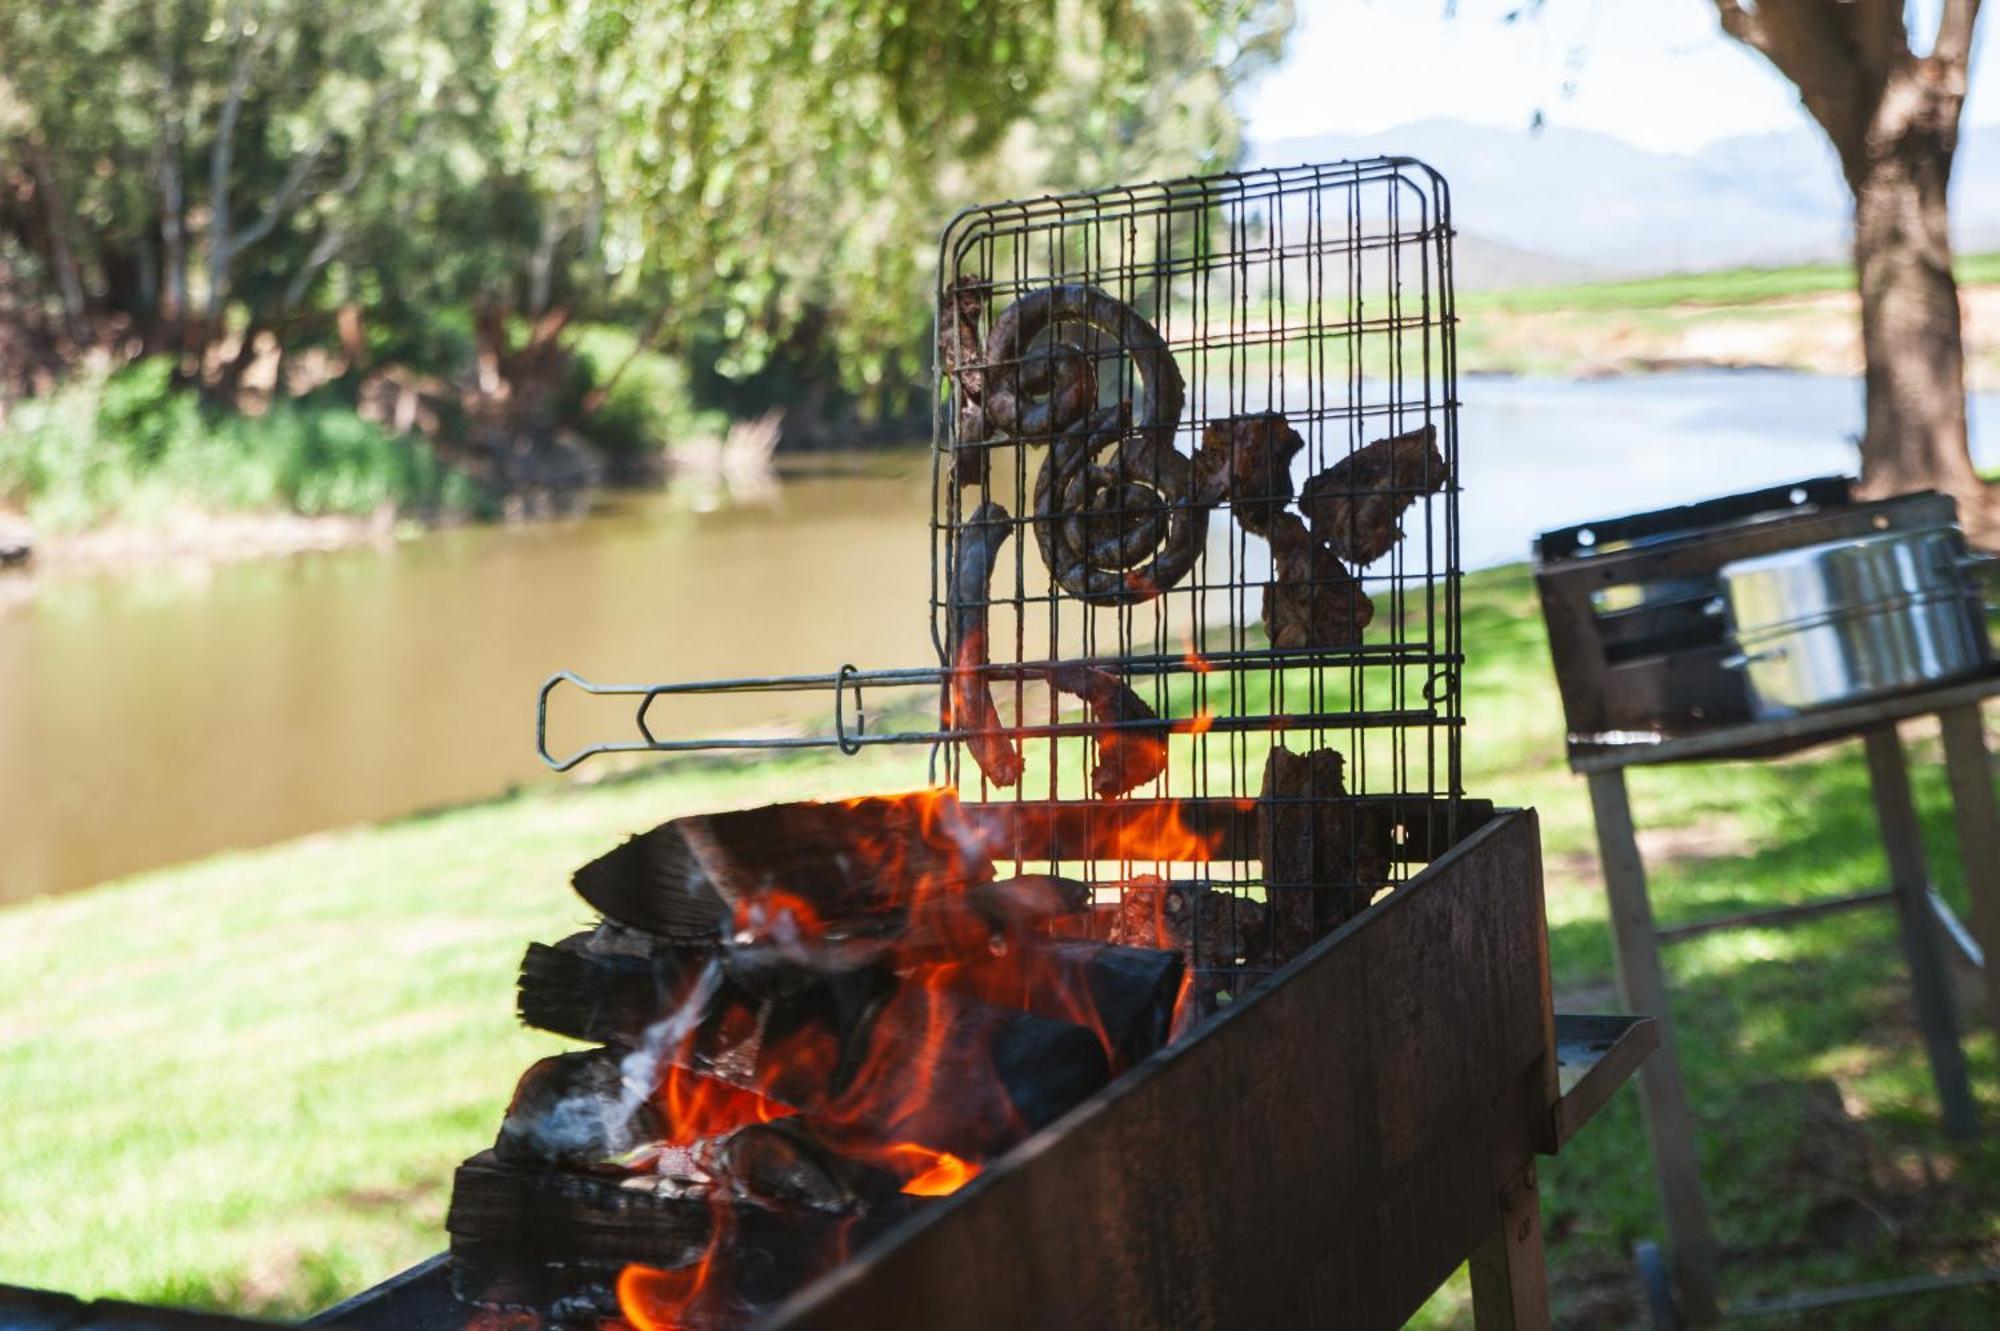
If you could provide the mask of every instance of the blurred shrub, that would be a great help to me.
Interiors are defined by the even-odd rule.
[[[305,515],[371,513],[387,506],[399,512],[445,515],[475,512],[482,502],[476,485],[422,439],[392,433],[358,416],[349,405],[325,396],[277,402],[262,416],[206,412],[193,393],[174,387],[168,361],[145,359],[109,375],[84,375],[47,398],[20,403],[0,436],[0,499],[20,507],[44,530],[75,530],[114,518],[140,521],[186,507],[210,510],[288,509]]]
[[[721,436],[729,421],[723,412],[697,407],[687,366],[683,361],[649,350],[632,355],[637,339],[633,333],[615,326],[596,324],[573,329],[570,340],[578,370],[570,392],[578,409],[592,388],[618,375],[605,401],[581,421],[581,430],[594,446],[615,457],[636,457],[697,436]]]

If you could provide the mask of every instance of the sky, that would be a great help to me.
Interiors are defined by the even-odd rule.
[[[1526,0],[1456,0],[1457,18],[1446,19],[1447,0],[1295,0],[1299,17],[1284,62],[1250,87],[1243,104],[1253,143],[1320,133],[1371,133],[1420,120],[1445,117],[1505,128],[1526,128],[1538,109],[1552,125],[1601,131],[1656,151],[1692,152],[1722,137],[1798,128],[1809,123],[1789,86],[1762,58],[1719,33],[1713,0],[1548,0],[1539,15],[1507,24],[1502,17]],[[2000,118],[2000,61],[1984,62],[1976,49],[1965,122],[1983,124]],[[1914,0],[1914,32],[1934,31],[1937,0]]]

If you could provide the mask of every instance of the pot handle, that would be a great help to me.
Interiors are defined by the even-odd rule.
[[[1724,669],[1733,671],[1746,669],[1752,665],[1763,662],[1781,659],[1787,655],[1787,649],[1781,645],[1752,653],[1735,653],[1722,659],[1718,664]]]

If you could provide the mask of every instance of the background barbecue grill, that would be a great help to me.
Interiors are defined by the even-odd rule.
[[[1340,885],[1264,882],[1254,861],[1198,864],[1125,855],[1078,864],[1075,849],[1119,843],[1091,829],[1125,823],[1165,800],[1195,829],[1243,821],[1261,793],[1272,746],[1343,753],[1345,794],[1398,835],[1414,820],[1428,841],[1449,845],[1460,795],[1460,677],[1456,372],[1448,189],[1432,170],[1406,158],[1241,173],[976,208],[955,219],[942,240],[938,289],[940,337],[947,350],[960,317],[982,342],[1009,307],[1055,288],[1094,287],[1157,332],[1185,384],[1184,409],[1149,433],[1144,419],[1106,428],[1075,470],[1054,460],[1060,448],[1081,449],[1074,430],[996,429],[980,418],[965,376],[941,362],[935,424],[931,607],[936,666],[673,685],[597,685],[563,673],[544,686],[537,723],[543,757],[560,770],[599,752],[935,744],[935,774],[1005,819],[1020,863],[1110,882],[1149,873],[1226,893],[1236,920],[1196,941],[1204,995],[1217,1000],[1286,959],[1264,898]],[[1307,480],[1377,440],[1429,429],[1436,461],[1394,479],[1409,501],[1401,540],[1356,573],[1374,617],[1351,643],[1275,648],[1259,622],[1273,567],[1269,513]],[[1001,384],[1032,400],[1055,374],[1089,364],[1094,411],[1140,415],[1161,395],[1130,328],[1060,319],[977,367],[990,398]],[[648,724],[653,700],[673,694],[799,690],[831,693],[832,731],[807,736],[662,738]],[[1240,482],[1214,511],[1188,493],[1187,465],[1212,425],[1278,411],[1304,443],[1267,492]],[[966,723],[869,730],[885,690],[926,690],[951,715],[953,669],[991,693],[1025,770],[1011,787],[997,784],[968,751]],[[550,695],[562,684],[638,698],[638,739],[596,744],[560,758],[547,747]],[[1114,804],[1092,799],[1092,769],[1107,734],[1159,735],[1164,724],[1170,759],[1164,774]],[[1108,717],[1059,684],[1079,667],[1113,672],[1154,717]],[[1122,547],[1117,560],[1089,575],[1100,592],[1086,600],[1058,582],[1047,551],[1069,540]],[[1297,587],[1303,615],[1340,615],[1338,566]],[[1338,795],[1323,782],[1270,797],[1309,819]],[[1158,548],[1197,529],[1201,555],[1172,581],[1147,575],[1186,559]],[[1390,865],[1379,883],[1351,864],[1359,899],[1409,871]],[[1085,512],[1036,500],[1075,481]],[[966,616],[985,619],[983,650],[967,651]],[[990,580],[967,573],[994,549]]]
[[[1868,503],[1852,500],[1850,478],[1834,476],[1563,528],[1537,538],[1535,571],[1567,722],[1569,766],[1588,778],[1624,1003],[1661,1025],[1661,1052],[1641,1071],[1648,1135],[1665,1211],[1668,1251],[1638,1245],[1654,1326],[1711,1325],[1723,1310],[1716,1246],[1696,1165],[1695,1124],[1675,1049],[1661,946],[1727,928],[1778,926],[1855,908],[1886,904],[1897,911],[1916,1015],[1948,1132],[1971,1138],[1978,1125],[1945,967],[1947,946],[1984,977],[1989,1014],[2000,1025],[2000,973],[1987,962],[2000,928],[2000,824],[1979,704],[2000,691],[1985,640],[1982,599],[1957,534],[1954,501],[1928,491]],[[1890,884],[1656,930],[1624,772],[1628,766],[1771,757],[1856,736],[1863,740]],[[1744,641],[1730,582],[1755,561],[1882,540],[1909,541],[1896,571],[1947,590],[1888,596],[1875,578],[1848,579],[1832,617],[1837,622],[1901,616],[1941,598],[1969,644],[1958,656],[1921,652],[1864,659],[1877,642],[1860,633],[1830,656],[1848,687],[1814,707],[1772,707],[1743,669],[1760,649]],[[1939,722],[1974,927],[1968,929],[1930,885],[1897,722],[1934,714]],[[2000,1280],[2000,1268],[1729,1305],[1730,1314],[1761,1315]],[[1891,645],[1920,642],[1927,620],[1906,633],[1879,635]],[[1809,605],[1775,613],[1780,626],[1808,622]],[[1902,687],[1862,687],[1871,677],[1901,682]]]

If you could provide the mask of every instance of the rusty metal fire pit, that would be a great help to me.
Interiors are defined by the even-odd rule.
[[[1654,1024],[1641,1018],[1555,1016],[1550,1009],[1538,837],[1533,812],[1473,809],[1480,826],[1410,881],[1302,955],[1269,984],[997,1161],[980,1179],[878,1241],[756,1324],[765,1327],[1397,1327],[1459,1264],[1470,1259],[1481,1328],[1543,1325],[1547,1314],[1533,1159],[1566,1143],[1655,1046]],[[320,1325],[419,1329],[462,1325],[467,1312],[450,1299],[448,1264],[440,1260],[323,1316]]]

